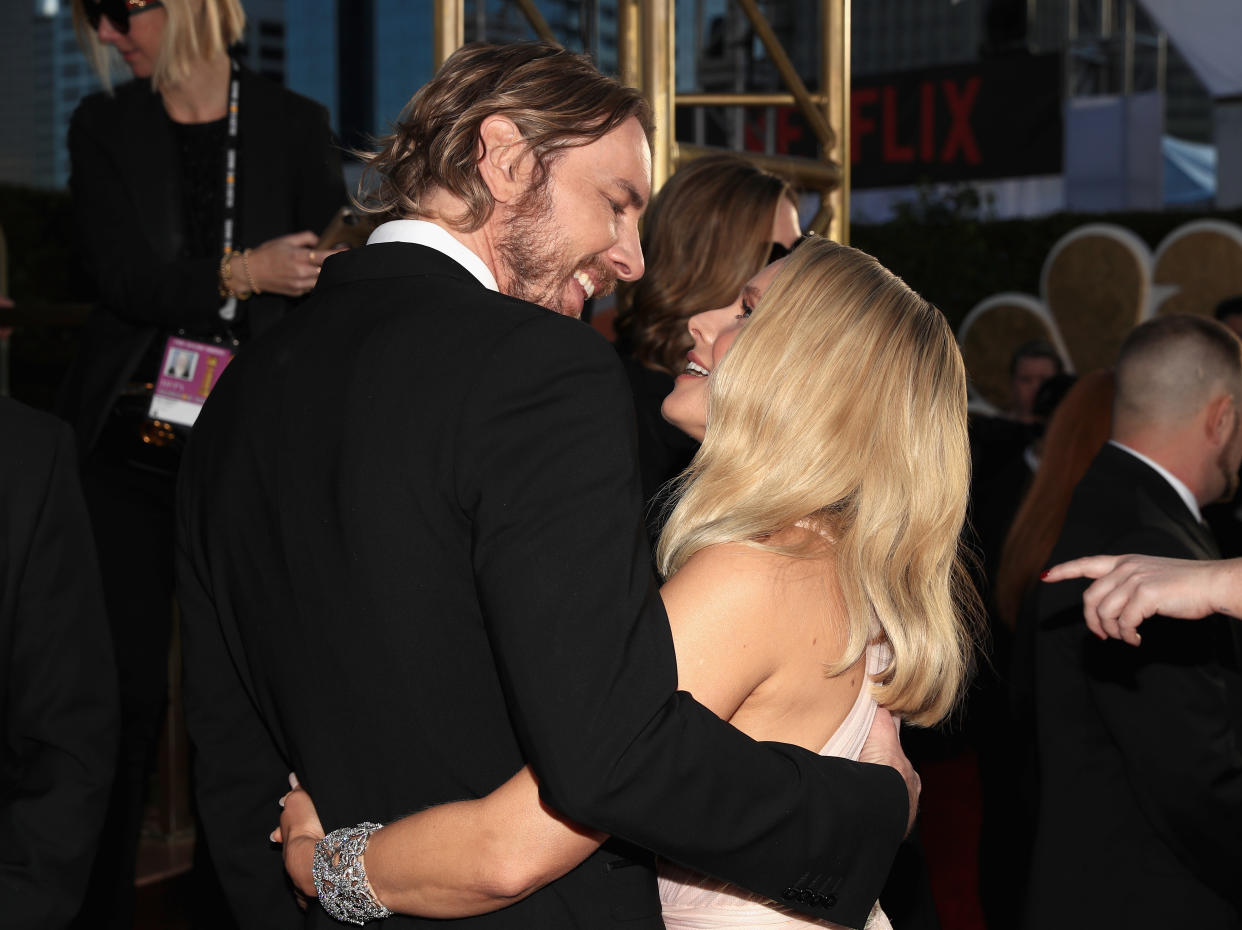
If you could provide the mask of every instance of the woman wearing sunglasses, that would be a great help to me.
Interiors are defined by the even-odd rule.
[[[146,786],[166,702],[172,584],[173,488],[180,450],[201,400],[240,346],[272,325],[315,283],[324,255],[316,249],[319,233],[346,199],[338,155],[324,109],[235,64],[227,50],[241,38],[246,15],[237,0],[74,0],[79,41],[107,89],[84,99],[73,116],[69,136],[72,192],[81,256],[98,296],[61,394],[61,411],[75,426],[119,666],[123,717],[120,756],[103,846],[87,898],[91,927],[130,925],[136,850]],[[110,78],[122,62],[134,79],[112,88]]]

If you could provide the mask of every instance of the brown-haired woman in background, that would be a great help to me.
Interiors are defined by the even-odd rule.
[[[82,924],[130,927],[137,846],[148,776],[163,719],[171,622],[174,481],[187,428],[152,407],[153,389],[177,351],[197,352],[202,358],[193,375],[195,392],[209,388],[202,376],[227,364],[228,354],[275,323],[315,283],[324,255],[315,251],[319,233],[346,199],[339,158],[324,109],[233,63],[227,49],[242,39],[245,15],[237,0],[74,0],[74,15],[80,43],[108,89],[82,100],[70,125],[71,188],[82,259],[98,294],[61,393],[59,412],[75,426],[85,489],[99,554],[121,685],[122,738],[111,804]],[[109,67],[119,56],[135,79],[111,88]]]
[[[673,379],[683,371],[691,343],[686,323],[696,312],[733,303],[748,280],[771,261],[786,254],[801,234],[795,193],[787,182],[737,155],[721,154],[698,158],[677,171],[654,198],[645,219],[642,246],[648,269],[641,280],[618,288],[617,345],[623,357],[634,395],[638,422],[640,465],[644,498],[649,503],[648,528],[653,541],[658,532],[659,507],[649,507],[661,486],[687,466],[699,444],[662,419],[660,406],[673,387]]]
[[[998,615],[1010,630],[1016,629],[1022,598],[1034,586],[1060,534],[1074,488],[1084,475],[1093,458],[1109,437],[1114,385],[1112,371],[1096,371],[1084,375],[1068,392],[1053,415],[1046,430],[1040,465],[1008,531],[998,568],[995,599]]]

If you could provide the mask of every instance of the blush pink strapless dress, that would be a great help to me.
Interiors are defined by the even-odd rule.
[[[662,861],[659,870],[659,891],[666,930],[714,930],[718,928],[776,928],[839,927],[831,922],[809,918],[738,887]],[[873,721],[877,706],[870,694],[869,680],[864,680],[859,695],[845,720],[821,750],[819,755],[831,755],[857,760]],[[869,675],[879,671],[887,659],[887,646],[870,646],[867,651],[866,667]],[[893,930],[877,901],[866,924],[866,930]]]

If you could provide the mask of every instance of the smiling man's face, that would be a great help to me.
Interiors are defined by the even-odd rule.
[[[567,148],[552,163],[545,189],[527,194],[506,219],[497,244],[502,267],[501,286],[504,292],[570,316],[580,316],[586,298],[608,294],[619,280],[636,281],[645,271],[637,224],[650,196],[651,159],[648,141],[637,119],[631,118],[603,137],[587,145]]]

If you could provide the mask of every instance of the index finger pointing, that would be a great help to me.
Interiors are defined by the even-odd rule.
[[[1113,570],[1122,557],[1115,555],[1098,555],[1079,558],[1053,566],[1041,575],[1041,579],[1046,582],[1051,583],[1077,578],[1085,578],[1097,579]]]

